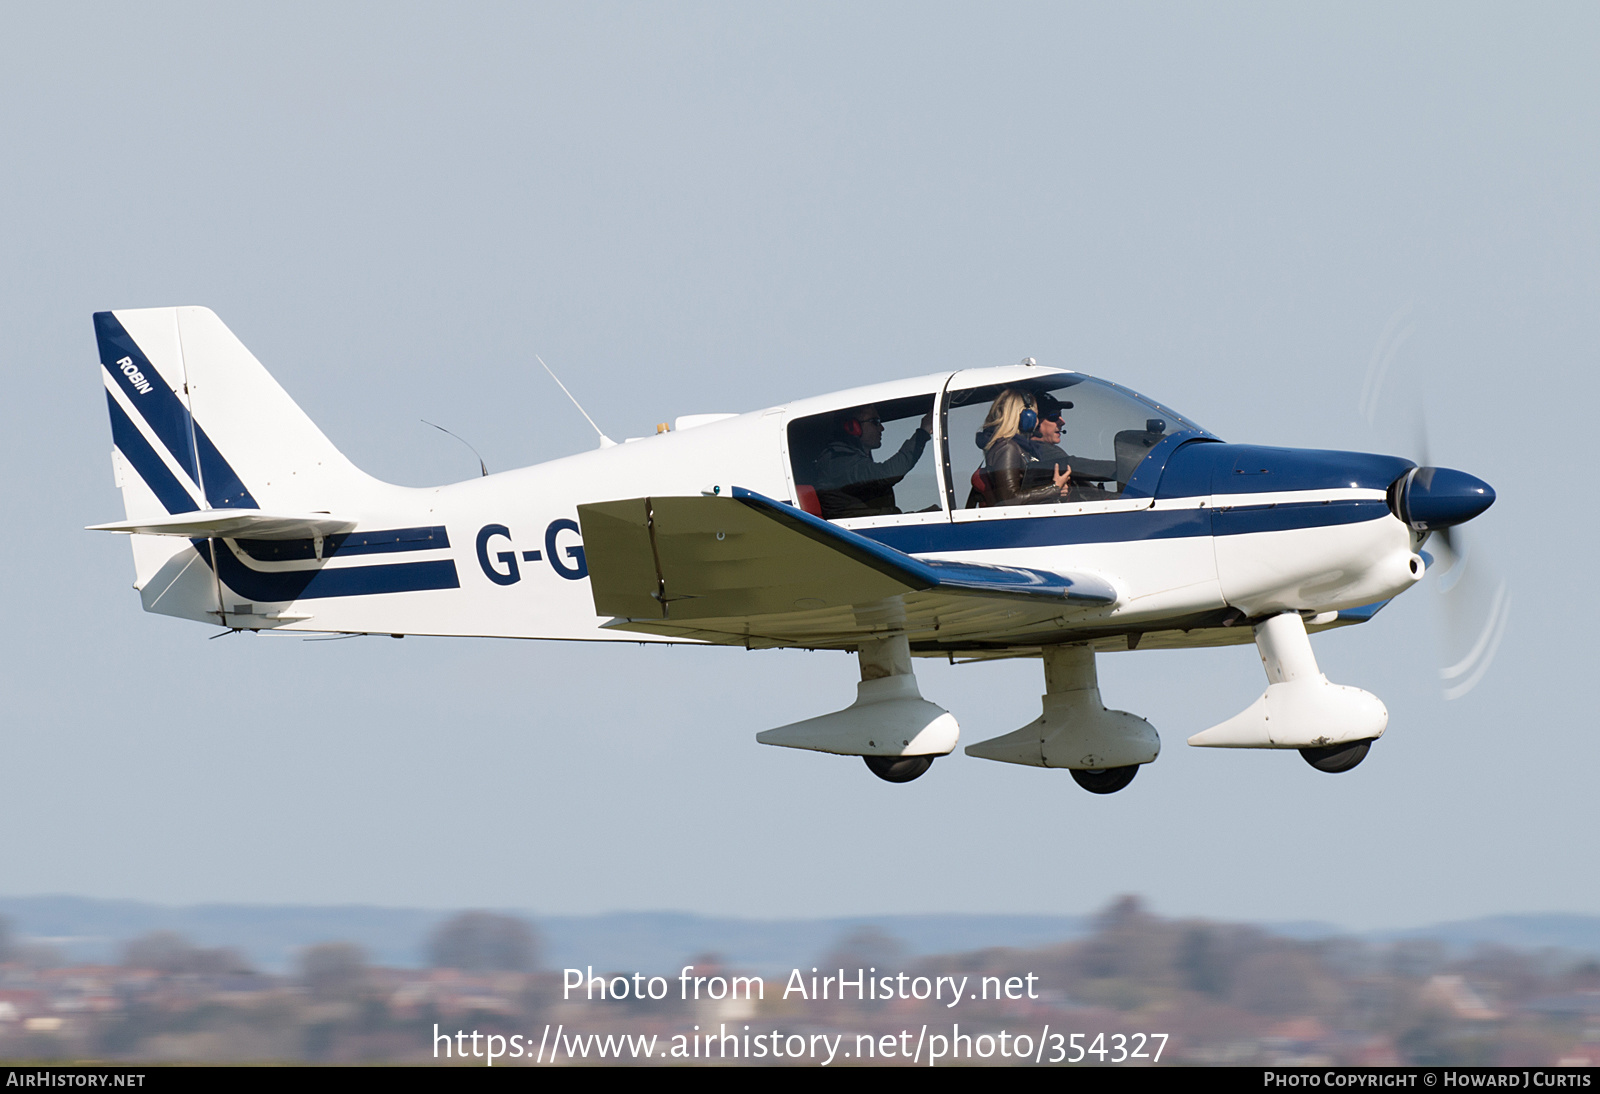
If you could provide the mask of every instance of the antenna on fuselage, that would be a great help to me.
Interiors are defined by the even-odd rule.
[[[598,434],[601,448],[613,447],[617,444],[606,436],[594,421],[581,406],[576,399],[537,353],[536,358],[573,404]]]
[[[463,443],[479,458],[482,478],[488,475],[486,464],[478,450],[463,438],[444,427],[428,421],[424,419],[420,419],[423,423],[441,431]]]

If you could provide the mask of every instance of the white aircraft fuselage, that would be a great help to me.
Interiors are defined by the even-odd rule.
[[[865,387],[735,415],[679,418],[678,428],[529,467],[426,489],[385,484],[352,467],[209,310],[190,308],[101,313],[96,320],[127,520],[98,527],[130,533],[145,609],[238,629],[830,648],[862,652],[864,682],[910,676],[904,654],[962,659],[1044,655],[1062,696],[1094,688],[1080,652],[1263,642],[1270,684],[1328,711],[1349,697],[1291,687],[1306,631],[1361,622],[1424,575],[1426,537],[1486,509],[1494,494],[1472,477],[1390,456],[1230,445],[1143,397],[1090,377],[1031,364],[943,373]],[[1320,748],[1383,733],[1370,708],[1337,711],[1363,736],[1242,730],[1238,747]],[[934,747],[894,747],[827,740],[799,746],[864,755],[935,755],[954,747],[953,722]],[[1063,428],[1053,461],[1016,426],[1023,401]],[[1093,772],[1133,766],[1094,752],[1052,763],[1045,738],[1063,726],[1039,725],[1043,760],[990,757]],[[1029,461],[1031,495],[998,496],[1003,454]],[[827,481],[838,465],[893,468],[868,487]],[[1011,441],[995,436],[1012,395]],[[1066,462],[1074,481],[1055,490],[1050,475]],[[1100,445],[1092,460],[1071,445]]]

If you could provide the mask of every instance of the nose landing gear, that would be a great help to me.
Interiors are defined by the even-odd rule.
[[[1335,774],[1348,771],[1359,765],[1366,756],[1374,739],[1370,738],[1353,742],[1317,748],[1302,748],[1298,750],[1308,763],[1319,771]]]

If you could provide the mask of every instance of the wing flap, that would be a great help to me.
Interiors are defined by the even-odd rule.
[[[671,497],[636,499],[579,506],[579,514],[597,613],[626,618],[683,621],[711,618],[769,616],[874,601],[910,591],[911,586],[793,532],[754,509],[725,497]]]
[[[910,556],[764,496],[735,487],[730,497],[659,497],[582,505],[579,510],[597,613],[617,617],[610,627],[642,630],[660,624],[679,634],[684,627],[721,640],[758,640],[775,644],[826,645],[879,633],[908,631],[979,636],[1058,626],[1065,614],[1116,603],[1117,589],[1099,576]]]

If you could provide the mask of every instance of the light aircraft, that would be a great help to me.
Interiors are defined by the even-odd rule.
[[[1046,682],[1040,717],[1021,729],[966,747],[968,756],[1069,771],[1092,793],[1120,791],[1161,750],[1157,731],[1143,719],[1102,705],[1094,663],[1097,653],[1255,643],[1268,676],[1265,692],[1239,714],[1188,738],[1197,747],[1295,749],[1323,772],[1353,768],[1387,728],[1387,709],[1373,694],[1329,682],[1319,669],[1307,634],[1361,623],[1425,574],[1424,541],[1485,511],[1495,493],[1472,475],[1391,456],[1228,444],[1178,413],[1111,382],[1035,364],[969,369],[883,383],[744,413],[687,416],[646,436],[530,467],[427,489],[381,483],[351,465],[210,309],[186,307],[104,312],[94,315],[126,519],[92,527],[129,535],[144,609],[238,630],[654,642],[853,651],[862,670],[855,701],[842,709],[757,734],[761,743],[861,757],[881,779],[909,782],[959,743],[956,718],[919,694],[912,658],[1041,658]]]

